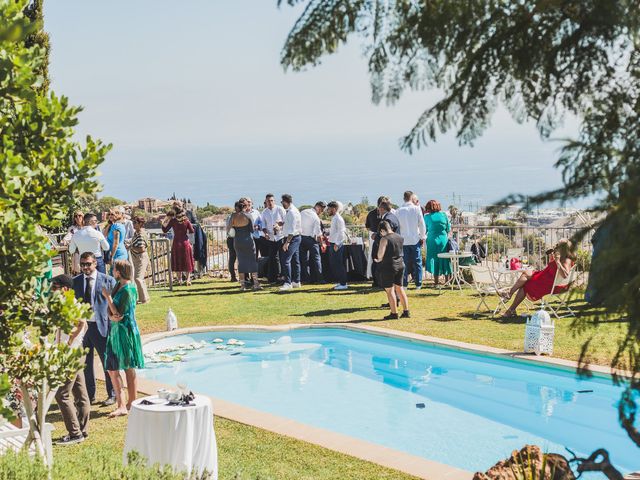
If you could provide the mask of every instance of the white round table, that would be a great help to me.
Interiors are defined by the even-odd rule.
[[[128,452],[135,451],[147,460],[148,466],[157,463],[164,465],[170,465],[176,470],[200,476],[205,470],[211,473],[213,480],[217,479],[218,474],[217,463],[217,449],[213,423],[213,415],[211,401],[206,397],[198,395],[193,402],[196,406],[169,406],[166,401],[149,405],[141,405],[142,400],[157,402],[161,400],[156,396],[141,398],[133,402],[129,416],[123,457],[126,465]]]
[[[467,284],[460,269],[459,263],[459,259],[464,258],[469,258],[473,257],[473,253],[469,252],[460,252],[456,253],[452,252],[445,253],[440,253],[436,256],[441,259],[450,259],[452,273],[450,279],[441,286],[443,287],[450,286],[452,290],[456,284],[461,291],[462,288],[462,284]]]

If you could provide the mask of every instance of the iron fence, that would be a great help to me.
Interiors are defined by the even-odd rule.
[[[536,269],[543,269],[548,262],[549,256],[545,253],[551,249],[562,239],[572,240],[583,231],[579,228],[567,227],[502,226],[480,226],[454,225],[452,229],[452,237],[456,239],[461,250],[469,251],[473,242],[478,242],[485,247],[487,262],[495,263],[508,261],[510,256],[517,253],[525,263]],[[579,284],[587,281],[591,263],[593,230],[589,230],[576,241],[576,270]]]
[[[469,250],[474,242],[478,242],[484,246],[487,254],[485,261],[494,263],[503,262],[517,250],[523,261],[534,268],[541,269],[547,264],[548,256],[544,253],[562,239],[573,239],[582,229],[567,227],[562,228],[526,226],[481,226],[453,225],[451,235],[458,243],[461,250]],[[149,251],[151,272],[147,277],[152,287],[173,287],[173,277],[171,269],[171,238],[161,232],[150,232]],[[202,227],[207,240],[207,264],[200,267],[215,275],[224,275],[228,268],[229,252],[226,227],[206,225]],[[577,243],[577,255],[576,268],[580,282],[586,282],[591,262],[592,247],[591,240],[594,230],[589,230]],[[59,253],[54,259],[54,266],[62,266],[67,274],[71,271],[71,259],[62,241],[65,233],[49,235],[52,243]],[[348,225],[347,228],[351,242],[362,244],[367,255],[370,247],[370,239],[369,232],[364,225]]]

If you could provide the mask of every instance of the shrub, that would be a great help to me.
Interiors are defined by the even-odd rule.
[[[586,272],[590,271],[592,254],[590,251],[582,250],[578,250],[576,253],[577,257],[576,262],[576,270],[580,272]]]
[[[481,239],[481,243],[485,245],[488,257],[492,255],[499,255],[506,252],[506,248],[510,248],[513,246],[513,242],[505,235],[501,233],[493,233]]]
[[[175,473],[171,468],[158,466],[147,467],[143,459],[136,452],[129,455],[129,462],[127,466],[122,465],[119,455],[114,458],[113,452],[106,452],[95,449],[78,450],[78,458],[73,457],[74,461],[66,460],[54,462],[52,476],[52,480],[85,480],[89,478],[94,480],[205,480],[212,477],[208,475],[199,476],[193,475],[189,476],[183,473]],[[46,479],[48,474],[47,468],[39,458],[31,458],[25,452],[17,453],[10,451],[0,457],[0,480],[23,480]]]
[[[535,234],[531,233],[532,234],[525,235],[522,240],[522,246],[524,247],[526,255],[532,256],[534,255],[542,257],[547,249],[547,246],[544,238]]]

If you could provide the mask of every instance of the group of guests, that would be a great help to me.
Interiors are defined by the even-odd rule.
[[[321,252],[323,240],[323,230],[320,216],[326,211],[332,220],[327,241],[330,263],[332,272],[338,283],[333,287],[337,290],[347,289],[347,275],[344,263],[344,248],[347,238],[345,222],[341,215],[342,205],[335,201],[327,203],[319,201],[312,207],[301,211],[296,207],[290,194],[283,194],[278,205],[273,194],[266,194],[262,213],[254,208],[252,200],[246,196],[240,199],[234,204],[234,212],[227,218],[227,244],[229,251],[229,271],[233,282],[239,281],[242,289],[260,290],[261,286],[258,279],[258,256],[265,258],[266,264],[266,277],[269,283],[280,283],[280,291],[288,291],[300,287],[302,282],[322,283],[322,271]],[[238,272],[240,279],[236,276],[236,263]]]
[[[51,277],[48,291],[42,291],[41,295],[54,295],[58,292],[72,291],[76,299],[89,307],[89,312],[85,318],[79,319],[68,335],[58,328],[52,341],[56,344],[64,344],[74,348],[84,347],[87,351],[83,367],[57,389],[55,395],[67,432],[57,443],[61,445],[75,444],[84,441],[88,436],[91,404],[96,402],[96,385],[94,369],[94,352],[97,352],[105,374],[107,397],[102,406],[115,405],[115,409],[107,416],[114,417],[127,415],[132,403],[136,399],[137,387],[136,369],[145,367],[140,335],[135,314],[138,297],[137,289],[133,282],[133,265],[127,260],[119,259],[111,262],[112,276],[99,271],[97,258],[93,252],[83,252],[79,257],[78,262],[81,273],[73,277],[65,274]],[[16,413],[16,421],[19,427],[25,413],[19,388],[11,396],[11,407]],[[126,378],[127,396],[124,392],[124,382],[121,376],[123,370]]]
[[[133,269],[133,278],[140,303],[147,303],[150,299],[145,279],[150,261],[148,253],[148,239],[145,229],[145,219],[141,216],[136,216],[132,219],[127,216],[123,208],[114,208],[109,211],[107,222],[101,227],[95,214],[76,211],[73,216],[73,222],[62,242],[68,246],[68,251],[72,258],[72,274],[81,273],[80,258],[83,253],[89,252],[93,254],[96,260],[97,270],[102,273],[113,272],[114,265],[117,260],[129,260]]]

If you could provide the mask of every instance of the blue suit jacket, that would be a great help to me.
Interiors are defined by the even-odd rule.
[[[108,314],[108,303],[102,294],[102,288],[106,287],[109,292],[113,290],[117,282],[113,277],[97,271],[97,275],[95,284],[93,301],[95,318],[98,330],[102,336],[107,337],[109,330],[110,321]],[[73,278],[73,286],[76,299],[82,300],[84,295],[84,274],[80,274]]]

